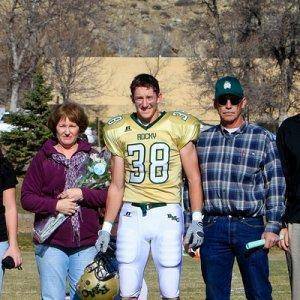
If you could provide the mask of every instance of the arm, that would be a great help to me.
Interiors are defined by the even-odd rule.
[[[82,187],[84,188],[72,188],[68,189],[61,193],[58,197],[60,199],[71,198],[81,203],[82,206],[90,207],[95,208],[103,207],[106,201],[107,195],[107,190],[105,189],[99,189],[93,188],[95,189],[88,188]]]
[[[265,205],[266,207],[266,218],[267,224],[265,228],[265,231],[262,236],[266,241],[265,244],[265,248],[269,248],[273,246],[278,240],[278,235],[281,225],[282,216],[284,212],[285,204],[285,181],[275,141],[267,140],[266,151],[266,155],[264,169],[267,187],[268,187],[268,192],[267,192]]]
[[[81,188],[83,197],[82,204],[84,206],[86,206],[96,208],[98,208],[105,205],[107,197],[107,190],[105,189],[97,189]]]
[[[203,194],[201,182],[200,172],[198,162],[197,153],[194,144],[190,142],[180,150],[180,154],[183,167],[188,181],[189,189],[189,193],[192,212],[192,223],[190,224],[184,239],[185,248],[188,253],[195,251],[196,249],[200,247],[203,241],[204,234],[203,232],[202,215],[201,211],[203,204]]]
[[[288,189],[289,183],[289,171],[288,173],[289,166],[287,158],[287,154],[289,150],[287,148],[285,143],[284,134],[284,127],[281,125],[277,132],[276,138],[276,142],[284,174],[285,174],[286,181],[287,187]],[[282,249],[286,251],[290,250],[289,249],[289,236],[287,224],[288,222],[286,215],[284,215],[282,219],[282,227],[283,227],[280,232],[280,236],[284,238],[278,242],[278,246]]]
[[[198,211],[200,212],[203,206],[203,193],[200,173],[196,149],[193,143],[190,142],[180,150],[180,154],[182,165],[186,175],[188,182],[189,191],[189,195],[191,206],[192,212]]]
[[[48,196],[44,196],[41,191],[43,183],[42,181],[42,177],[44,173],[42,168],[42,164],[38,161],[41,159],[39,152],[34,158],[31,163],[28,169],[25,177],[23,182],[21,194],[21,201],[22,207],[26,210],[34,213],[55,214],[56,212],[56,207],[58,199],[52,198]]]
[[[264,167],[266,182],[268,188],[265,205],[266,207],[266,218],[267,224],[265,230],[267,232],[272,232],[278,234],[281,227],[281,219],[284,212],[285,204],[285,180],[278,153],[275,141],[268,140],[266,148],[266,155]]]
[[[95,245],[97,251],[106,252],[107,250],[110,239],[110,235],[112,228],[114,222],[118,214],[122,204],[124,191],[124,184],[125,174],[124,163],[124,159],[118,156],[113,156],[111,161],[112,173],[112,180],[108,192],[108,196],[106,204],[106,209],[104,221],[102,228],[98,234],[98,239]]]
[[[276,137],[276,142],[279,155],[283,171],[285,176],[286,182],[286,187],[288,191],[290,184],[290,180],[289,171],[290,167],[289,162],[287,158],[289,153],[289,149],[286,145],[285,138],[284,139],[285,134],[283,125],[281,125],[281,126],[278,130]],[[282,225],[283,227],[287,227],[288,219],[286,214],[284,214],[282,218]]]
[[[106,205],[106,210],[105,217],[104,221],[112,223],[114,222],[118,214],[122,204],[124,192],[125,171],[124,164],[124,159],[118,156],[113,156],[111,164],[112,164],[112,178],[111,183],[108,190],[108,195]]]
[[[288,160],[286,158],[288,151],[289,151],[286,146],[284,135],[284,128],[281,126],[278,130],[276,137],[276,143],[278,151],[282,166],[283,171],[288,182],[289,172],[288,170],[289,168]]]
[[[4,257],[8,256],[12,257],[15,263],[16,268],[17,267],[21,265],[22,261],[20,250],[18,246],[17,237],[18,217],[15,198],[15,188],[10,188],[8,189],[3,191],[3,203],[5,207],[5,219],[8,233],[8,237],[9,247],[6,252],[5,251]]]

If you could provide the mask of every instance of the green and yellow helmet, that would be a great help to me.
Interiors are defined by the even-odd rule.
[[[77,284],[76,288],[77,292],[81,299],[100,300],[113,300],[116,295],[118,295],[119,289],[119,283],[117,265],[115,258],[111,254],[103,253],[99,252],[92,263],[91,263],[85,268],[84,273],[81,277]]]

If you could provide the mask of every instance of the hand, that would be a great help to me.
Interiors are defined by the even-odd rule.
[[[75,213],[78,207],[75,199],[71,198],[65,198],[60,200],[59,200],[56,205],[56,211],[57,211],[66,215],[71,215]]]
[[[288,228],[283,228],[282,230],[281,228],[280,235],[279,234],[280,238],[282,235],[283,239],[278,242],[278,246],[282,249],[286,251],[289,251],[289,239]]]
[[[96,250],[99,252],[103,252],[104,254],[107,250],[110,240],[110,233],[107,231],[103,230],[99,230],[98,234],[98,238],[95,244]]]
[[[272,232],[264,232],[262,235],[262,239],[265,239],[265,243],[264,247],[265,249],[269,249],[275,245],[279,240],[279,236],[276,234]]]
[[[13,259],[15,264],[15,268],[20,267],[22,263],[22,259],[20,250],[18,246],[9,246],[9,247],[4,254],[3,259],[8,256],[11,256]]]
[[[196,258],[194,257],[198,255],[199,257],[199,248],[195,249],[189,247],[189,244],[184,244],[184,249],[185,253],[187,253],[190,257],[194,258]]]
[[[204,239],[203,224],[201,221],[193,220],[189,227],[188,228],[186,235],[184,239],[184,243],[187,244],[188,244],[189,248],[191,248],[195,251],[196,249],[200,247],[203,242]]]
[[[64,191],[60,194],[58,196],[59,199],[72,198],[76,201],[79,201],[83,199],[83,197],[82,190],[79,188],[71,188]]]

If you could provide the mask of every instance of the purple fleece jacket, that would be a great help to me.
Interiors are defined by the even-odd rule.
[[[65,166],[57,163],[51,159],[51,155],[57,152],[54,146],[58,143],[51,139],[46,141],[42,147],[33,159],[29,167],[22,185],[21,200],[22,207],[26,210],[35,213],[35,223],[51,214],[56,214],[57,196],[64,190],[65,182]],[[80,218],[80,246],[89,246],[94,245],[97,238],[97,233],[100,228],[98,208],[105,205],[107,194],[107,190],[103,189],[96,189],[82,188],[83,199],[80,203],[82,215],[82,221]],[[71,219],[69,218],[43,243],[53,245],[71,248],[78,248],[79,246],[73,238]],[[89,143],[79,140],[77,152],[82,151],[89,153],[91,150],[91,146]]]

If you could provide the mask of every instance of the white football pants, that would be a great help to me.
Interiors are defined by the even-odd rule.
[[[133,206],[129,203],[124,203],[119,216],[119,224],[117,236],[117,247],[116,256],[119,264],[120,286],[120,292],[122,297],[138,297],[140,293],[142,286],[144,270],[148,259],[150,248],[158,274],[161,296],[167,298],[174,298],[179,296],[179,290],[182,256],[183,215],[181,206],[178,204],[169,204],[165,206],[148,209],[147,214],[143,217],[141,208]]]

